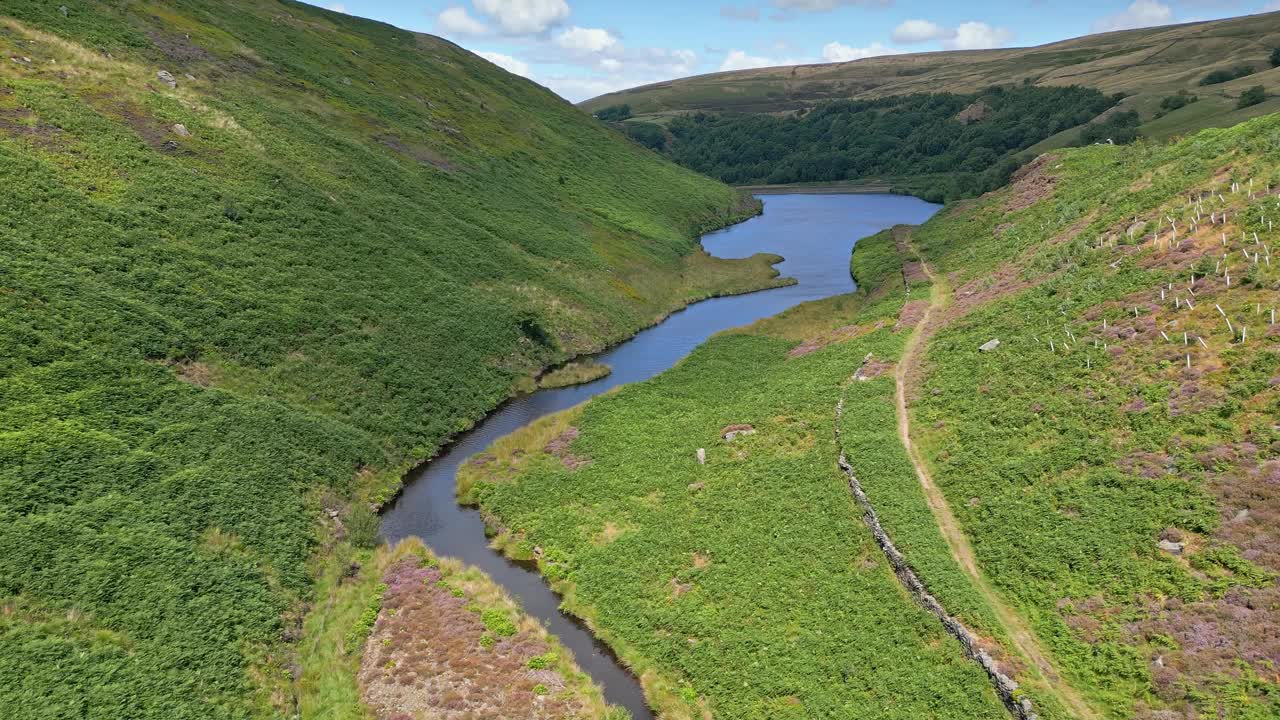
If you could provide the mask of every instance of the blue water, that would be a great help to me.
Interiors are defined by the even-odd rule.
[[[716,332],[777,314],[794,305],[853,291],[848,262],[853,244],[860,239],[897,224],[918,224],[929,218],[939,207],[912,197],[891,195],[763,195],[764,215],[704,237],[701,244],[714,256],[739,259],[764,252],[786,257],[777,267],[784,276],[797,279],[796,285],[744,295],[706,300],[674,314],[660,324],[595,357],[613,368],[609,376],[584,385],[539,391],[512,400],[461,437],[440,456],[411,473],[401,496],[387,508],[382,519],[382,537],[392,543],[409,536],[418,536],[438,555],[456,557],[485,571],[574,652],[580,666],[602,686],[608,702],[628,708],[637,720],[653,718],[637,680],[577,621],[559,611],[559,600],[536,572],[513,563],[489,548],[479,512],[455,503],[455,473],[464,461],[504,436],[545,415],[570,407],[618,385],[647,379],[667,369]]]

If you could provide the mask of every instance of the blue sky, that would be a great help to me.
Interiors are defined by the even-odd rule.
[[[596,0],[313,0],[313,4],[445,37],[576,102],[614,90],[677,77],[729,69],[812,62],[834,62],[890,53],[1035,45],[1101,31],[1235,16],[1280,8],[1280,0],[1008,0],[976,3],[928,0]]]

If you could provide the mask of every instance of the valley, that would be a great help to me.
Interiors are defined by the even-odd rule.
[[[1192,720],[1280,718],[1280,270],[1270,258],[1280,212],[1280,13],[1108,32],[1033,47],[957,50],[698,75],[570,103],[547,58],[609,76],[636,61],[664,73],[695,66],[688,56],[580,25],[567,3],[470,2],[440,10],[436,27],[459,42],[292,0],[90,0],[60,4],[13,0],[0,9],[0,546],[0,717],[18,720]],[[798,27],[873,9],[775,5],[783,23],[754,23],[747,6],[719,10],[733,32]],[[542,48],[522,60],[481,46]]]

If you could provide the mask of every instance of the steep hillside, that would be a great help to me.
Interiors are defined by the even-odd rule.
[[[372,543],[377,523],[368,506],[392,493],[403,469],[430,454],[547,364],[618,340],[693,299],[774,284],[771,259],[716,261],[697,250],[697,233],[755,211],[730,189],[668,164],[620,138],[552,94],[442,40],[289,2],[227,1],[60,3],[11,0],[0,12],[0,339],[0,709],[2,717],[217,718],[292,713],[299,618],[326,551]]]
[[[1030,48],[921,53],[876,57],[851,62],[732,71],[670,81],[605,95],[582,104],[592,112],[615,104],[629,104],[636,115],[658,117],[692,111],[770,113],[796,110],[834,99],[868,99],[917,93],[973,93],[989,86],[1028,83],[1041,86],[1083,85],[1109,94],[1122,93],[1131,96],[1123,106],[1140,112],[1148,135],[1163,138],[1205,127],[1225,127],[1280,108],[1280,98],[1237,111],[1237,99],[1246,88],[1261,84],[1273,95],[1280,94],[1280,70],[1272,70],[1268,55],[1280,42],[1280,12],[1224,20],[1099,34]],[[1199,83],[1211,70],[1231,68],[1243,64],[1253,67],[1254,75],[1208,87]],[[1163,98],[1184,90],[1197,95],[1201,102],[1168,113],[1153,123]]]
[[[917,229],[901,228],[858,242],[851,262],[859,293],[812,304],[711,340],[670,372],[549,419],[500,444],[467,470],[462,489],[497,527],[521,529],[500,539],[514,553],[536,544],[544,572],[568,591],[573,607],[658,687],[681,687],[667,702],[673,717],[821,717],[969,717],[990,716],[995,700],[978,689],[990,681],[1015,717],[1070,718],[1273,718],[1280,714],[1280,563],[1276,518],[1280,516],[1280,265],[1270,257],[1280,210],[1279,115],[1222,130],[1206,130],[1174,145],[1092,146],[1044,156],[1022,170],[1008,188],[951,206]],[[544,442],[571,425],[571,443],[554,449],[591,462],[565,466]]]

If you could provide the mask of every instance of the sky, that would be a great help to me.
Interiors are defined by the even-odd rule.
[[[996,0],[975,3],[946,0],[522,0],[311,0],[312,4],[417,31],[443,36],[509,70],[540,83],[574,103],[608,92],[674,78],[717,71],[790,64],[845,61],[878,55],[948,49],[978,49],[1036,45],[1097,32],[1221,18],[1280,9],[1280,0]]]

